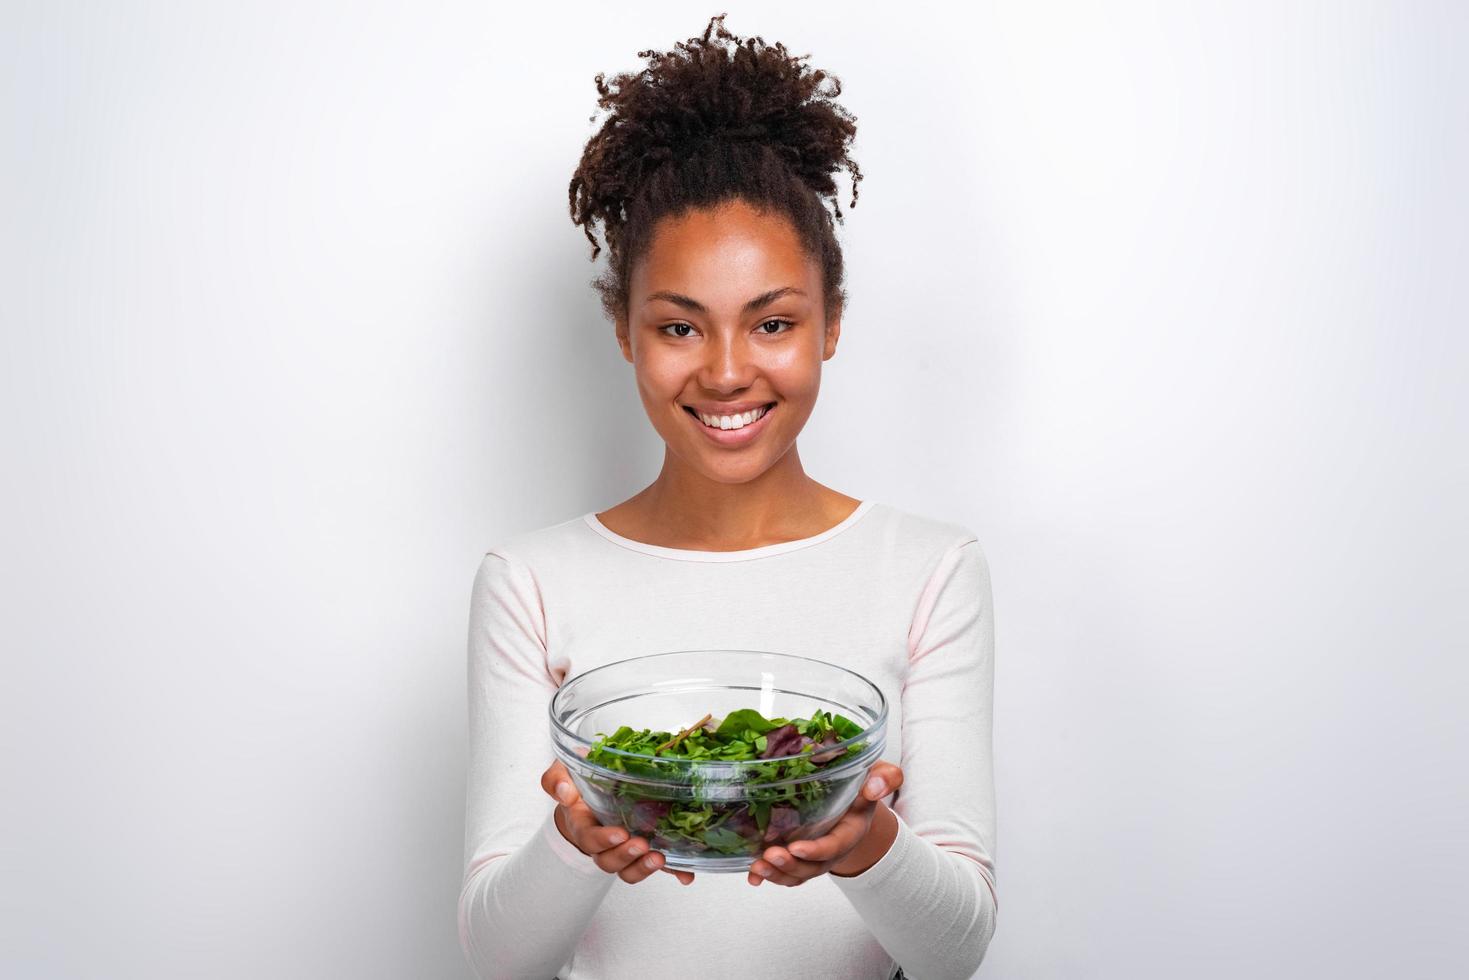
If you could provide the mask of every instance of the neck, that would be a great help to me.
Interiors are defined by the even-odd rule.
[[[821,521],[833,492],[805,475],[795,444],[774,465],[749,482],[725,483],[713,480],[685,465],[679,458],[666,450],[662,470],[654,482],[633,498],[644,512],[656,516],[659,525],[677,539],[701,543],[710,550],[739,550],[772,542],[808,536],[810,526]]]

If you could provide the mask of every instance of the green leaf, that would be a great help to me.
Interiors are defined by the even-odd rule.
[[[733,831],[720,827],[706,832],[703,840],[713,849],[725,853],[740,853],[746,851],[749,845],[745,838]]]
[[[766,719],[756,709],[741,709],[731,713],[722,720],[716,734],[727,737],[736,737],[745,730],[752,730],[759,736],[779,726]]]
[[[771,804],[769,801],[755,804],[755,810],[754,812],[757,824],[762,834],[768,827]]]

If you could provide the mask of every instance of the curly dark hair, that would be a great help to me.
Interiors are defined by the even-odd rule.
[[[760,36],[743,39],[723,28],[724,13],[712,17],[702,36],[676,43],[674,52],[639,51],[649,64],[642,71],[621,73],[604,83],[604,72],[595,76],[600,108],[611,112],[588,142],[568,188],[572,222],[582,226],[595,259],[601,250],[591,226],[601,220],[609,252],[608,269],[593,281],[608,319],[626,318],[631,264],[647,250],[659,219],[739,198],[762,213],[780,213],[789,218],[807,252],[822,268],[824,297],[828,320],[845,305],[843,259],[825,199],[830,198],[838,224],[844,221],[833,176],[844,165],[851,173],[853,209],[862,174],[847,150],[856,132],[855,117],[831,100],[842,91],[838,77],[804,64],[809,55],[792,56],[780,42],[769,46]]]

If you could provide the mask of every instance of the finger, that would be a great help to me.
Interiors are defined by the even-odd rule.
[[[635,836],[624,844],[605,850],[595,855],[595,862],[603,870],[609,873],[619,873],[636,862],[650,851],[648,843],[644,838]]]
[[[793,842],[787,846],[791,853],[800,860],[815,863],[820,863],[833,860],[841,850],[837,843],[831,839],[831,834],[820,838]]]
[[[883,762],[881,774],[886,785],[882,795],[887,795],[899,789],[904,781],[904,773],[901,767],[895,764]]]
[[[554,789],[558,782],[564,779],[564,765],[558,760],[554,760],[546,769],[540,778],[540,782],[543,790],[554,797]]]
[[[561,761],[557,760],[542,774],[541,785],[545,791],[564,805],[571,806],[581,798],[564,765]]]
[[[664,867],[659,869],[664,873],[675,876],[684,885],[691,885],[695,876],[692,872],[690,872]]]
[[[602,825],[587,805],[579,801],[574,807],[557,807],[562,814],[567,836],[585,853],[596,855],[618,845],[627,843],[630,839],[626,830],[616,825]]]
[[[867,779],[864,783],[859,798],[874,802],[888,795],[902,784],[902,770],[893,764],[879,761],[870,768]]]
[[[751,872],[767,881],[789,887],[793,887],[803,883],[806,879],[789,874],[762,859],[758,859],[752,865]]]
[[[811,862],[823,862],[835,860],[855,846],[866,835],[868,824],[863,811],[871,807],[872,803],[865,803],[859,808],[856,804],[822,837],[791,842],[785,848],[799,859]]]
[[[630,838],[628,832],[621,827],[596,824],[581,832],[582,847],[589,853],[599,853],[627,842]],[[587,809],[583,806],[576,809],[581,810]]]
[[[618,874],[623,880],[629,883],[636,883],[640,882],[661,868],[664,860],[663,854],[657,851],[650,851],[626,867]]]
[[[556,797],[564,806],[571,807],[579,803],[582,799],[575,785],[568,776],[553,788]]]
[[[766,850],[763,855],[763,860],[780,871],[797,878],[806,879],[817,876],[823,872],[822,863],[803,860],[792,854],[786,847],[773,847]]]

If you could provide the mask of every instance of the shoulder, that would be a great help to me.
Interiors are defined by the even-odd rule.
[[[975,531],[970,525],[949,519],[922,515],[889,505],[878,505],[871,516],[878,519],[871,531],[880,535],[889,554],[900,555],[919,591],[919,609],[928,608],[942,596],[948,601],[987,603],[991,586],[988,558]]]
[[[505,537],[486,550],[486,554],[529,563],[537,559],[554,558],[561,555],[585,541],[589,529],[582,513],[550,525],[534,529],[515,532]]]
[[[892,505],[879,503],[875,505],[869,517],[875,519],[873,529],[894,547],[910,550],[924,555],[933,560],[939,560],[964,547],[983,556],[977,533],[967,525],[950,520],[922,515]]]
[[[515,532],[504,537],[481,554],[477,580],[535,580],[537,570],[549,570],[569,562],[575,562],[584,557],[592,536],[582,514],[546,526]]]

